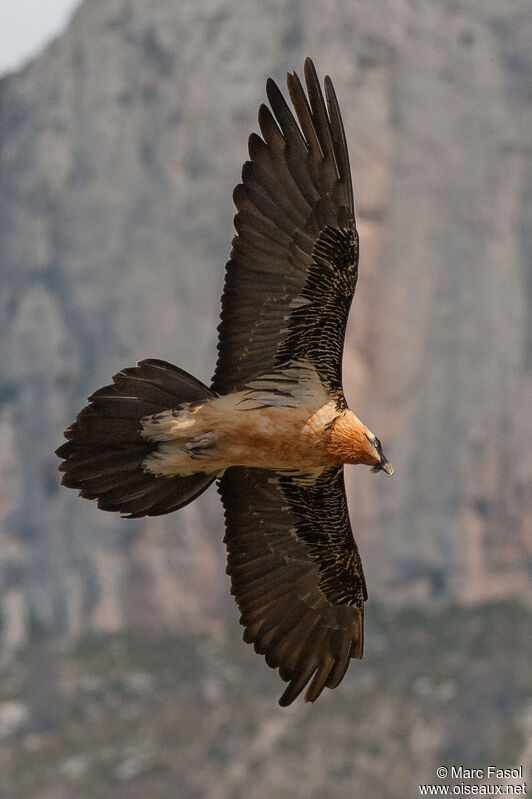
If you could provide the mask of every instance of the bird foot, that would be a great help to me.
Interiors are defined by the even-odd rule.
[[[181,450],[194,459],[202,459],[211,458],[213,453],[212,451],[215,443],[218,439],[218,436],[213,432],[209,432],[197,436],[189,440]]]

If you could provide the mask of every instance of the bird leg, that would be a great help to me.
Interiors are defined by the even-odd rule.
[[[212,458],[214,445],[218,438],[218,436],[213,431],[201,434],[189,440],[182,448],[183,451],[193,459],[207,459]]]

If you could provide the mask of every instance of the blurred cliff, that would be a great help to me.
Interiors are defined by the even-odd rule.
[[[281,682],[240,640],[236,625],[215,635],[163,636],[154,647],[136,636],[119,634],[87,639],[66,653],[58,642],[39,643],[32,652],[0,666],[0,796],[4,799],[169,799],[308,799],[368,797],[375,799],[400,799],[420,796],[419,783],[436,784],[435,771],[442,763],[486,768],[487,764],[523,768],[515,793],[524,794],[532,776],[531,611],[513,602],[498,602],[481,606],[435,609],[404,607],[399,610],[372,603],[368,611],[368,646],[364,661],[353,663],[342,685],[333,692],[327,690],[314,706],[298,702],[283,711],[276,703]],[[448,793],[467,795],[471,781],[449,780],[456,788]],[[477,793],[493,795],[499,779],[484,782]],[[47,692],[36,690],[36,673],[47,683]],[[52,669],[57,681],[50,691]]]
[[[0,379],[0,594],[3,653],[13,653],[36,631],[75,638],[88,631],[183,631],[219,627],[233,611],[224,574],[221,513],[214,491],[172,517],[136,522],[115,519],[60,487],[54,450],[88,393],[143,357],[164,357],[208,382],[214,366],[219,297],[232,233],[232,195],[269,74],[282,82],[287,69],[301,71],[305,54],[333,77],[343,111],[352,158],[362,250],[360,280],[349,328],[344,367],[347,400],[383,441],[397,472],[391,481],[356,468],[348,472],[351,511],[372,597],[393,600],[446,596],[465,602],[529,592],[532,539],[532,316],[531,50],[532,22],[528,0],[454,0],[443,3],[334,0],[315,3],[143,0],[85,0],[65,33],[25,69],[0,81],[0,334],[3,346]]]

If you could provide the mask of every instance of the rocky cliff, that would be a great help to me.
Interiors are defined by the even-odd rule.
[[[4,346],[0,379],[0,552],[4,649],[16,649],[34,628],[75,636],[87,628],[116,631],[126,626],[165,630],[219,624],[229,612],[222,546],[222,516],[213,490],[191,507],[168,518],[138,522],[112,518],[59,487],[54,448],[87,394],[120,368],[148,356],[169,359],[207,381],[213,370],[219,297],[232,230],[232,195],[268,74],[282,81],[286,69],[301,69],[305,54],[335,78],[351,148],[362,250],[360,281],[349,329],[345,360],[346,393],[352,406],[382,438],[397,473],[390,481],[357,468],[349,471],[351,511],[372,595],[393,598],[439,594],[470,600],[528,590],[527,555],[532,545],[532,458],[525,442],[532,431],[531,214],[531,19],[527,0],[447,0],[441,3],[346,0],[242,2],[223,0],[84,0],[67,31],[25,69],[0,81],[0,335]]]
[[[236,626],[214,634],[166,636],[149,648],[143,638],[121,634],[85,640],[69,652],[58,642],[40,642],[28,653],[0,667],[0,793],[3,799],[143,799],[203,799],[307,799],[367,797],[385,799],[420,796],[419,784],[447,785],[450,796],[474,794],[477,781],[477,795],[494,795],[498,784],[504,795],[524,794],[532,776],[531,612],[513,601],[436,610],[418,607],[384,608],[373,602],[367,616],[368,648],[363,662],[353,662],[343,682],[334,692],[326,691],[314,706],[298,702],[282,711],[277,704],[280,679],[240,642]],[[516,790],[506,789],[504,780],[452,779],[452,764],[486,768],[487,764],[522,768],[522,776],[510,782]],[[435,769],[448,763],[450,779],[438,780]]]

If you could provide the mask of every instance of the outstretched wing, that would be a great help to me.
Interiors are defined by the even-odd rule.
[[[227,470],[219,482],[219,490],[225,511],[228,560],[227,570],[231,578],[232,592],[240,609],[245,641],[253,643],[256,651],[264,655],[269,666],[279,669],[280,677],[289,683],[280,700],[281,705],[289,705],[311,680],[305,695],[305,701],[315,701],[325,687],[334,688],[341,682],[351,658],[361,658],[363,647],[363,603],[367,596],[361,561],[351,531],[344,488],[343,467],[329,467],[313,472],[284,473],[268,470],[234,467]]]
[[[304,64],[308,99],[296,74],[287,75],[287,84],[299,126],[275,82],[270,79],[267,84],[267,93],[273,113],[263,104],[258,112],[262,136],[251,134],[249,141],[250,160],[244,164],[241,183],[235,188],[234,199],[238,212],[235,218],[236,235],[227,267],[219,329],[218,358],[212,389],[224,394],[242,388],[251,380],[274,371],[276,367],[290,361],[309,361],[332,394],[341,393],[341,364],[346,323],[357,280],[358,246],[347,144],[336,96],[329,77],[325,78],[325,103],[313,63],[309,58]]]

